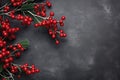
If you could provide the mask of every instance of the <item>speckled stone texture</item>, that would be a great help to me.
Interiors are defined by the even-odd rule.
[[[21,80],[120,80],[120,0],[50,0],[53,4],[53,8],[47,11],[49,12],[50,10],[55,11],[56,18],[60,18],[59,16],[65,15],[67,18],[64,29],[67,32],[68,36],[66,39],[62,39],[62,43],[58,46],[55,45],[53,40],[48,35],[46,30],[39,28],[40,29],[35,29],[32,24],[29,28],[23,28],[23,30],[17,34],[18,36],[16,41],[15,42],[19,41],[23,39],[28,39],[30,42],[30,46],[29,48],[17,62],[18,63],[27,63],[25,62],[31,63],[29,64],[35,63],[37,67],[41,69],[41,73],[35,75],[23,77]],[[14,25],[18,26],[19,22],[15,21],[11,21]]]

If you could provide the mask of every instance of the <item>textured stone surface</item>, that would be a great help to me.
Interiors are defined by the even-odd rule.
[[[28,50],[24,54],[17,62],[18,63],[27,63],[25,62],[31,63],[29,64],[35,63],[37,67],[41,69],[41,73],[37,74],[34,76],[25,77],[20,80],[120,80],[120,27],[120,0],[51,0],[53,4],[53,8],[51,10],[56,12],[56,18],[61,18],[59,16],[65,15],[67,18],[64,29],[67,32],[68,36],[66,39],[62,40],[62,43],[58,46],[55,45],[53,40],[48,35],[45,30],[41,29],[34,29],[33,25],[28,28],[23,28],[25,29],[18,33],[18,39],[15,41],[19,41],[22,39],[26,39],[30,40],[30,46]],[[14,25],[18,25],[19,23],[17,24],[13,21]]]

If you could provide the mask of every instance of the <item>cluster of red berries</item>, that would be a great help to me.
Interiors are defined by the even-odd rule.
[[[1,52],[0,53],[0,59],[3,64],[4,62],[3,67],[5,69],[7,68],[12,65],[11,64],[13,61],[14,57],[16,57],[16,55],[19,51],[20,52],[24,51],[24,49],[21,44],[15,44],[17,45],[11,45],[6,47],[8,48],[2,48]]]
[[[14,64],[14,60],[19,57],[20,57],[22,53],[26,48],[26,46],[29,46],[26,43],[26,41],[24,41],[21,43],[16,44],[12,45],[9,45],[9,42],[14,39],[16,38],[16,37],[15,33],[19,31],[21,29],[18,27],[12,27],[10,24],[10,20],[6,17],[9,17],[13,19],[15,19],[19,21],[24,25],[30,25],[32,22],[33,21],[37,20],[37,23],[34,24],[35,27],[45,27],[48,31],[49,35],[55,40],[56,44],[60,44],[59,37],[65,37],[67,36],[65,32],[60,28],[63,27],[64,25],[64,20],[67,18],[64,16],[62,16],[60,20],[58,20],[53,16],[55,15],[53,11],[50,12],[49,16],[47,16],[46,11],[46,7],[50,8],[52,6],[51,2],[47,0],[46,2],[40,3],[33,3],[31,2],[35,0],[10,0],[10,4],[5,5],[1,7],[0,8],[0,67],[1,69],[2,67],[3,71],[0,70],[0,80],[2,76],[3,77],[2,80],[10,80],[14,77],[10,74],[18,75],[17,76],[19,79],[21,76],[20,71],[21,71],[29,75],[32,74],[40,72],[40,70],[35,67],[35,65],[30,66],[30,65],[27,64],[21,65]],[[25,13],[29,13],[29,17],[27,14]],[[32,9],[27,9],[27,8],[31,8]],[[24,11],[24,12],[22,11],[23,9]],[[4,74],[8,73],[7,74],[7,75]],[[59,27],[60,25],[61,27]],[[33,7],[30,7],[31,6]],[[12,7],[14,8],[11,8]]]
[[[46,16],[46,12],[45,14],[46,10],[44,4],[37,4],[34,6],[34,10],[37,15],[44,17]]]
[[[28,16],[23,16],[19,14],[16,16],[17,21],[18,20],[21,20],[23,25],[30,25],[32,21],[32,18]]]
[[[36,68],[35,69],[35,65],[30,66],[27,64],[22,65],[18,65],[12,64],[11,68],[11,72],[14,73],[14,74],[19,72],[19,68],[28,75],[40,72],[40,70]]]
[[[45,9],[46,6],[50,8],[52,6],[51,2],[47,1],[46,2],[46,3],[37,4],[34,6],[34,10],[37,15],[44,17],[46,17],[46,7]]]
[[[6,45],[6,41],[3,40],[1,36],[0,39],[0,48],[7,46]]]
[[[52,38],[56,40],[56,44],[59,44],[60,43],[58,39],[57,40],[57,35],[59,35],[61,37],[66,37],[67,36],[65,32],[64,31],[60,29],[60,31],[57,25],[58,22],[62,27],[64,25],[63,20],[57,21],[56,19],[52,19],[52,17],[48,18],[50,19],[47,19],[35,24],[35,27],[42,27],[40,26],[44,27],[43,26],[47,28],[49,32],[49,36],[50,34]],[[64,16],[63,15],[63,17],[64,17]]]
[[[15,74],[16,73],[20,72],[19,71],[18,67],[19,68],[20,67],[13,65],[10,67],[12,69],[10,71]]]
[[[6,69],[4,70],[8,69],[11,71],[8,71],[14,74],[18,74],[20,69],[21,69],[21,71],[25,72],[27,74],[31,74],[39,72],[40,70],[36,68],[35,67],[34,65],[30,66],[27,65],[29,64],[21,65],[14,65],[13,62],[15,57],[18,58],[16,57],[20,57],[21,53],[22,52],[26,49],[21,45],[23,44],[17,43],[19,44],[11,45],[10,45],[6,47],[1,49],[0,54],[0,63],[4,64],[3,65],[3,69]],[[20,77],[20,73],[18,76]]]
[[[8,72],[15,74],[15,75],[19,73],[18,66],[17,64],[17,66],[13,65],[14,59],[15,58],[20,57],[22,52],[26,49],[22,46],[23,45],[19,43],[14,45],[8,45],[6,46],[8,40],[12,40],[15,39],[16,35],[15,37],[15,33],[19,31],[20,29],[17,27],[11,27],[10,25],[10,21],[7,19],[3,19],[1,15],[0,17],[0,28],[2,35],[1,33],[0,40],[0,49],[1,47],[0,54],[0,64],[4,65],[2,67],[5,71],[8,70],[10,71]],[[21,66],[23,65],[19,66],[21,70],[22,71],[26,73],[27,74],[31,74],[39,72],[40,71],[33,66],[29,66],[25,65]],[[31,19],[29,17],[25,16],[22,20],[28,19],[27,20],[27,21],[31,21]],[[18,15],[16,19],[21,20],[20,18],[22,17]],[[6,78],[3,78],[3,80],[6,80]],[[17,76],[20,77],[20,74]]]
[[[40,70],[36,68],[35,69],[35,65],[30,66],[27,64],[23,64],[25,65],[21,65],[20,67],[25,73],[29,75],[32,74],[40,72]]]
[[[15,11],[11,11],[9,14],[9,15],[12,19],[16,19],[22,22],[23,25],[30,25],[32,21],[32,18],[28,16],[24,16],[20,14],[19,14],[15,16]]]
[[[9,6],[5,6],[4,9],[4,11],[5,13],[9,11],[10,9],[10,7]]]
[[[45,1],[47,2],[41,4],[37,4],[34,6],[34,10],[37,16],[38,14],[38,17],[41,16],[43,17],[43,20],[39,22],[34,25],[37,29],[37,27],[42,27],[40,26],[44,27],[43,26],[47,28],[49,32],[49,33],[54,40],[55,38],[56,44],[59,44],[61,42],[57,39],[57,35],[59,35],[61,37],[66,37],[67,36],[65,32],[59,28],[57,24],[61,25],[59,26],[64,26],[64,22],[62,22],[66,19],[65,16],[62,16],[60,20],[56,20],[54,17],[54,13],[52,10],[47,18],[46,16],[46,10],[45,6],[51,7],[52,5],[49,1]]]
[[[11,0],[9,1],[13,4],[12,5],[16,7],[16,6],[20,6],[22,4],[23,0]]]
[[[22,46],[23,45],[19,43],[14,45],[8,45],[9,40],[12,40],[16,38],[15,33],[19,31],[21,29],[18,27],[11,27],[9,19],[7,18],[4,19],[2,14],[1,16],[0,14],[0,33],[1,31],[0,40],[0,49],[1,47],[0,54],[0,64],[2,64],[2,69],[3,67],[4,71],[9,70],[10,73],[15,74],[15,75],[19,73],[18,66],[19,65],[14,66],[16,65],[13,65],[14,59],[21,56],[21,53],[26,49]],[[10,17],[14,19],[20,20],[22,23],[23,24],[29,25],[32,21],[32,18],[28,16],[23,16],[19,14],[16,16],[14,15],[15,11],[11,11],[9,14]],[[34,67],[30,67],[29,65],[29,67],[24,65],[25,66],[20,65],[22,66],[19,66],[21,70],[27,74],[31,74],[39,72],[39,70]],[[4,80],[6,80],[6,78],[1,79]],[[19,77],[21,76],[19,75],[18,75]]]
[[[20,30],[19,27],[14,27],[13,29],[10,25],[10,23],[8,19],[5,19],[5,20],[1,22],[1,28],[2,36],[11,40],[16,38],[15,33],[19,31]]]

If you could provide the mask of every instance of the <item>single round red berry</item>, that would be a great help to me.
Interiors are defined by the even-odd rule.
[[[56,45],[60,44],[60,41],[58,40],[56,40]]]
[[[65,20],[66,18],[67,17],[63,16],[62,15],[61,20]]]
[[[54,12],[52,10],[50,13],[50,16],[54,16]]]

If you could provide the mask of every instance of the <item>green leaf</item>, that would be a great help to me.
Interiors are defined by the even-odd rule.
[[[28,4],[23,4],[21,7],[21,11],[34,10],[34,5],[36,4],[30,3]]]
[[[28,48],[29,44],[29,41],[28,40],[24,40],[19,43],[21,44],[23,48]]]
[[[8,78],[6,78],[6,80],[11,80]]]
[[[27,0],[27,2],[33,2],[35,0]]]
[[[1,15],[3,12],[0,12]]]
[[[0,64],[0,74],[3,70],[3,67],[2,66],[4,65]]]

